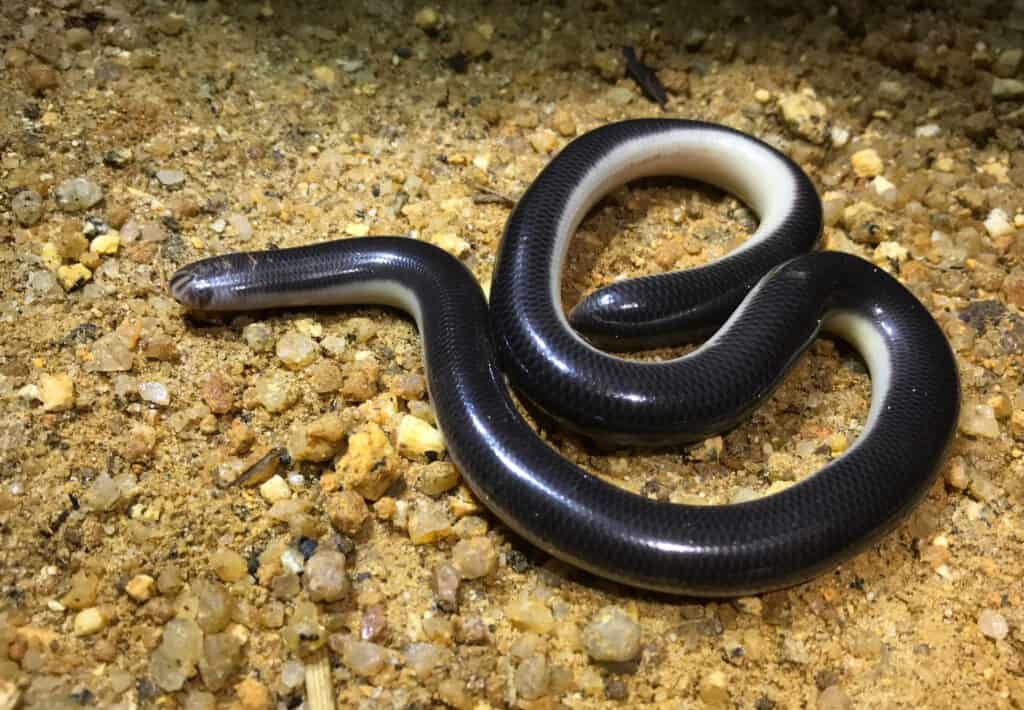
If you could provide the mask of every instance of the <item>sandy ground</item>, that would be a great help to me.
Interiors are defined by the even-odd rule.
[[[676,708],[1018,707],[1024,704],[1021,572],[1024,396],[1018,380],[1024,341],[1024,151],[1024,9],[1005,2],[892,4],[879,12],[850,0],[821,15],[816,3],[631,4],[612,0],[437,6],[397,2],[349,4],[8,0],[0,8],[0,493],[0,707],[310,707],[303,684],[325,652],[337,707],[643,707]],[[226,251],[297,245],[345,235],[404,234],[438,244],[460,257],[486,288],[508,207],[558,149],[578,134],[612,120],[654,115],[698,118],[732,125],[777,145],[810,173],[826,205],[825,246],[872,259],[912,289],[948,333],[961,367],[965,413],[947,465],[926,500],[893,534],[828,575],[786,591],[740,600],[701,601],[648,594],[578,573],[515,538],[453,479],[431,488],[424,453],[394,447],[401,418],[425,413],[419,340],[407,317],[373,308],[257,314],[227,321],[191,318],[167,296],[166,278],[187,261]],[[857,438],[866,416],[871,386],[861,359],[842,343],[820,339],[767,404],[722,440],[665,452],[602,452],[563,432],[545,432],[568,458],[632,491],[670,500],[723,502],[776,489],[813,472]],[[592,212],[575,240],[563,289],[566,303],[613,279],[700,264],[727,252],[756,228],[756,217],[731,196],[680,180],[652,180],[617,191]],[[431,585],[438,566],[459,561],[458,541],[473,540],[487,573],[461,582],[454,605]],[[298,458],[264,489],[222,486],[273,446],[288,446]],[[366,447],[391,463],[387,491],[353,496],[347,476]],[[669,90],[664,113],[623,72],[623,43],[635,46]],[[623,635],[609,639],[628,660],[596,661],[588,634],[606,606],[624,612]],[[311,425],[330,431],[311,444]],[[355,435],[377,428],[381,441]]]

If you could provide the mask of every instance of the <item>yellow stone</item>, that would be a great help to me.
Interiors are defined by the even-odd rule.
[[[120,235],[116,230],[111,230],[106,233],[94,238],[90,244],[89,250],[94,253],[104,255],[109,255],[116,254],[118,250],[120,242]]]
[[[78,263],[68,266],[60,266],[57,270],[57,277],[63,288],[67,291],[91,279],[92,273],[89,269],[80,263]]]

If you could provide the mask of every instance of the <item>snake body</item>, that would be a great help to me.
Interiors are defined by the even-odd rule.
[[[650,119],[606,125],[576,139],[552,160],[521,198],[507,221],[488,303],[472,274],[457,259],[426,243],[402,237],[365,237],[270,251],[227,254],[185,265],[170,280],[171,295],[189,307],[213,311],[376,303],[411,313],[421,333],[431,402],[451,457],[476,495],[509,527],[550,554],[601,576],[639,587],[698,596],[728,596],[766,591],[804,581],[838,564],[887,532],[922,498],[932,484],[952,438],[959,409],[959,386],[955,360],[939,327],[916,298],[884,271],[852,255],[811,251],[821,232],[821,207],[812,185],[799,168],[762,142],[725,127],[683,120]],[[766,398],[822,328],[851,342],[863,356],[872,377],[872,399],[862,434],[847,451],[814,475],[776,494],[733,505],[692,506],[653,500],[629,492],[584,472],[543,442],[519,413],[508,391],[507,379],[539,409],[605,444],[684,442],[728,429]],[[607,192],[637,177],[682,174],[734,192],[759,214],[760,226],[743,247],[705,267],[615,284],[592,295],[565,317],[557,287],[570,238],[589,209]],[[661,363],[629,362],[595,349],[661,345],[713,333],[709,340],[687,356]],[[573,332],[569,320],[589,338]]]

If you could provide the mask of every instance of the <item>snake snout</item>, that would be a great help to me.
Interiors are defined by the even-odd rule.
[[[570,311],[568,315],[569,322],[573,329],[586,336],[600,336],[615,332],[621,326],[622,318],[626,309],[617,294],[613,292],[603,292],[599,290],[578,303]]]
[[[209,305],[213,298],[213,289],[203,283],[202,279],[198,278],[194,269],[187,266],[178,270],[171,278],[169,282],[169,290],[173,298],[180,303],[191,308],[201,309]]]

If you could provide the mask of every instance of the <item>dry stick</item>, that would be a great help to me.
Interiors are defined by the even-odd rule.
[[[335,700],[327,649],[320,649],[311,657],[305,666],[305,681],[308,710],[335,710]]]

